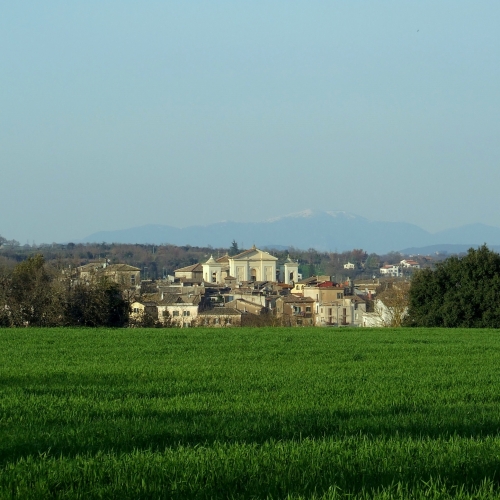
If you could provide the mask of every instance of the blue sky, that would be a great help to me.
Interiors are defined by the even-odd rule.
[[[181,227],[224,220],[257,221],[305,209],[344,210],[377,220],[413,222],[430,231],[476,222],[500,226],[499,196],[500,176],[500,103],[498,85],[500,78],[500,3],[496,1],[289,1],[200,1],[180,2],[84,1],[4,2],[0,14],[0,235],[26,242],[68,241],[94,232],[154,223]]]

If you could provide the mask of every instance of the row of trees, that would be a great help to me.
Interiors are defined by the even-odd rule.
[[[225,254],[234,255],[242,251],[234,239],[228,248],[196,247],[189,246],[133,244],[76,244],[26,245],[22,246],[2,245],[0,236],[0,262],[12,266],[35,253],[41,253],[47,262],[60,269],[79,266],[98,259],[106,259],[113,263],[125,263],[140,268],[142,279],[158,279],[167,274],[172,274],[175,269],[206,261],[212,253],[215,258]],[[341,282],[348,278],[371,278],[383,263],[397,264],[405,257],[400,254],[393,252],[385,255],[369,254],[360,248],[345,252],[320,252],[312,248],[305,250],[290,248],[285,250],[270,250],[282,262],[289,256],[299,261],[299,271],[305,277],[316,275],[324,275],[335,276],[335,281]],[[345,270],[343,266],[348,262],[355,264],[355,270]]]
[[[46,264],[42,255],[35,255],[16,265],[12,270],[4,267],[0,272],[0,326],[123,326],[128,321],[129,305],[123,298],[119,285],[105,280],[100,280],[87,284],[71,285],[58,270]]]

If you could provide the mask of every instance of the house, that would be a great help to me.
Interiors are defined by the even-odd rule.
[[[366,311],[366,302],[356,295],[343,297],[342,299],[329,302],[322,302],[316,305],[317,309],[316,316],[316,325],[321,326],[330,326],[334,325],[341,326],[362,326],[363,315]]]
[[[368,313],[363,313],[362,327],[389,327],[394,325],[392,325],[394,318],[394,313],[393,309],[385,304],[382,300],[377,298],[374,304],[374,312]]]
[[[262,307],[266,307],[266,298],[267,296],[265,291],[260,289],[246,288],[240,287],[229,290],[224,296],[224,301],[229,304],[233,301],[241,299],[252,303],[260,305]]]
[[[250,313],[256,315],[260,315],[267,311],[266,307],[258,303],[251,302],[241,298],[239,298],[234,300],[234,301],[230,303],[232,307],[239,311],[243,313]],[[264,303],[265,305],[265,300]]]
[[[399,277],[401,274],[401,270],[399,266],[395,265],[391,265],[387,264],[380,268],[380,274],[395,277]]]
[[[312,276],[308,278],[300,280],[297,284],[296,282],[290,292],[295,295],[304,295],[304,289],[307,287],[312,287],[327,283],[333,285],[334,283],[330,281],[332,277],[324,275],[319,276]]]
[[[101,261],[91,262],[76,268],[76,276],[79,281],[84,283],[89,282],[96,278],[97,273],[101,271],[107,264],[106,259]]]
[[[136,267],[125,264],[109,264],[102,269],[102,275],[114,282],[120,284],[127,286],[134,287],[141,284],[140,275],[140,269]]]
[[[310,326],[314,325],[314,309],[315,301],[311,298],[292,295],[276,298],[276,316],[286,326]]]
[[[303,296],[303,291],[306,285],[303,283],[296,283],[292,289],[290,291],[291,294],[295,295],[299,295]]]
[[[316,304],[316,324],[319,326],[343,325],[344,326],[349,324],[348,313],[349,309],[343,300],[333,302]]]
[[[148,321],[154,322],[158,320],[158,310],[156,301],[152,300],[148,300],[145,296],[141,298],[136,300],[131,304],[131,311],[129,317],[130,323],[135,324],[133,323],[142,324],[150,322]]]
[[[374,313],[363,313],[363,326],[368,327],[397,327],[401,325],[408,312],[408,293],[410,285],[407,281],[400,283],[393,283],[391,287],[380,293],[374,303]]]
[[[199,283],[203,280],[203,268],[201,264],[194,264],[189,266],[188,266],[175,270],[174,273],[175,278],[178,279],[186,280]]]
[[[305,297],[309,297],[313,299],[318,303],[328,303],[334,301],[343,299],[345,294],[345,287],[336,284],[331,281],[326,281],[315,284],[317,285],[304,286],[302,290],[302,295]]]
[[[363,320],[363,316],[366,312],[367,305],[366,301],[357,295],[347,297],[351,302],[353,306],[352,311],[351,322],[352,326],[362,326]]]
[[[216,308],[203,311],[198,314],[197,323],[198,326],[225,327],[241,326],[242,313],[234,308],[222,307],[224,308]]]
[[[349,270],[354,270],[355,268],[355,264],[348,262],[348,263],[343,265],[344,269]]]
[[[135,287],[141,285],[140,269],[136,267],[125,264],[110,264],[106,261],[99,262],[94,262],[81,266],[77,268],[77,279],[80,283],[89,282],[96,279],[106,278],[116,283],[129,287]]]
[[[378,279],[370,281],[360,282],[354,282],[354,294],[359,295],[370,297],[370,298],[377,293],[377,289],[380,285],[380,281]]]
[[[159,299],[157,303],[159,321],[164,323],[169,322],[177,326],[184,327],[189,327],[196,323],[198,315],[201,298],[199,295],[189,294],[185,295],[177,294],[163,294]]]
[[[420,265],[417,261],[409,259],[407,260],[405,259],[400,262],[400,266],[404,268],[420,269]]]

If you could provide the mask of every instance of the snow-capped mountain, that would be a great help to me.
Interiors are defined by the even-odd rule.
[[[246,223],[226,221],[202,226],[191,226],[182,229],[164,225],[148,225],[122,230],[95,233],[83,239],[83,242],[145,243],[156,244],[168,243],[177,245],[208,246],[228,248],[234,238],[242,248],[255,244],[260,247],[294,247],[302,249],[313,248],[324,251],[344,251],[356,248],[361,248],[369,252],[383,253],[409,248],[416,248],[434,245],[459,244],[469,246],[475,246],[486,243],[492,246],[500,244],[500,228],[476,224],[451,229],[432,234],[413,224],[398,222],[371,221],[363,217],[344,211],[323,211],[309,209],[256,223]]]

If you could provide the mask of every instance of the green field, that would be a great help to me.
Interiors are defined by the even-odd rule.
[[[500,333],[494,330],[237,329],[133,330],[18,329],[0,330],[0,498],[405,498],[500,498]]]

